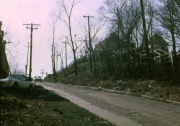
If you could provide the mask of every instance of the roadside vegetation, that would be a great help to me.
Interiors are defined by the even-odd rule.
[[[73,65],[64,70],[61,71],[57,73],[57,77],[54,81],[53,75],[49,75],[43,80],[46,81],[58,83],[69,84],[90,87],[96,87],[100,89],[102,88],[115,90],[116,91],[122,91],[122,93],[126,93],[133,94],[137,96],[139,96],[146,95],[151,97],[155,97],[155,101],[160,99],[165,101],[166,100],[180,101],[180,86],[176,84],[175,84],[171,81],[156,80],[136,79],[138,80],[122,79],[123,80],[118,79],[117,80],[115,76],[109,76],[108,72],[105,71],[107,70],[103,67],[102,63],[101,65],[96,68],[98,68],[97,72],[98,78],[95,78],[94,74],[90,72],[89,66],[89,62],[84,62],[86,63],[79,63],[78,66],[78,75],[75,75],[73,71],[74,69]]]
[[[10,89],[0,88],[0,105],[1,111],[0,122],[1,126],[20,126],[24,125],[29,126],[36,126],[34,125],[41,126],[113,126],[113,124],[111,124],[107,121],[99,118],[88,111],[82,108],[81,108],[67,100],[47,90],[42,87],[38,86],[36,86],[36,88],[30,93],[25,90],[20,90],[16,92]]]

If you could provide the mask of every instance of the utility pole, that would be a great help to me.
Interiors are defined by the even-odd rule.
[[[45,73],[43,69],[41,69],[42,78],[43,80],[43,76]]]
[[[91,73],[92,71],[92,47],[91,36],[90,23],[90,18],[93,18],[93,16],[88,16],[90,15],[86,16],[82,16],[88,18],[88,26],[89,40],[89,45],[90,57],[90,61]]]
[[[65,44],[65,53],[66,65],[66,70],[67,68],[67,46],[68,42],[64,41],[66,42],[62,42]]]
[[[27,56],[27,61],[25,67],[25,74],[27,77],[27,72],[28,62],[29,50],[29,43],[28,41],[28,45]]]
[[[32,42],[33,34],[33,30],[36,29],[34,30],[39,29],[37,27],[33,28],[35,27],[33,26],[38,26],[41,24],[36,24],[30,23],[32,24],[24,24],[22,25],[27,25],[27,27],[25,28],[30,29],[31,33],[30,34],[30,59],[29,72],[29,79],[31,80],[32,66]],[[28,27],[29,26],[31,27]]]

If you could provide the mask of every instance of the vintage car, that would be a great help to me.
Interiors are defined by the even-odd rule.
[[[34,78],[34,82],[39,82],[37,81],[42,82],[42,80],[41,76],[35,76]]]
[[[0,79],[0,86],[5,87],[11,87],[16,90],[21,89],[25,89],[32,90],[30,89],[34,88],[34,84],[29,77],[27,77],[24,75],[9,75],[8,77],[4,79]]]

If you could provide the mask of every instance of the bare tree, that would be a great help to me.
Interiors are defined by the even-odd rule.
[[[20,68],[18,63],[17,62],[13,62],[11,60],[9,65],[10,65],[11,72],[9,73],[14,74],[24,74],[24,71]]]
[[[162,0],[163,6],[160,6],[158,12],[157,11],[157,15],[156,19],[161,23],[162,27],[166,29],[170,32],[171,36],[172,43],[173,47],[173,67],[177,68],[178,66],[177,53],[176,49],[177,47],[176,45],[177,43],[176,38],[177,40],[176,36],[179,32],[179,28],[178,26],[179,22],[178,18],[180,14],[180,9],[178,9],[175,5],[174,1],[168,0]]]
[[[67,41],[68,40],[72,50],[74,59],[74,63],[75,75],[78,75],[77,68],[76,54],[77,46],[74,40],[73,35],[72,28],[72,24],[71,19],[74,6],[80,2],[81,1],[75,0],[67,0],[69,1],[64,0],[61,0],[57,1],[57,3],[58,7],[59,5],[59,9],[60,15],[59,16],[60,20],[64,22],[66,25],[68,29],[69,33],[69,37],[67,37]],[[65,13],[65,17],[62,17],[62,13]]]
[[[50,27],[50,29],[52,32],[52,46],[51,44],[52,48],[52,55],[51,53],[52,64],[53,76],[55,80],[57,75],[56,74],[56,70],[55,55],[55,51],[56,53],[55,46],[55,39],[56,25],[58,21],[58,19],[59,19],[55,13],[56,12],[52,12],[51,17],[51,22],[52,20],[51,24],[52,23]]]
[[[91,71],[92,73],[92,62],[93,60],[94,65],[94,73],[96,78],[97,78],[97,74],[96,61],[96,56],[95,51],[93,47],[93,44],[96,44],[92,42],[95,42],[95,38],[100,30],[101,30],[105,23],[106,22],[103,22],[98,19],[97,20],[93,20],[90,24],[90,21],[88,21],[88,28],[87,25],[82,25],[83,28],[82,29],[83,32],[85,37],[85,45],[88,50],[90,53],[90,58],[89,56],[90,60]],[[87,40],[88,36],[89,38],[89,43]],[[91,54],[92,52],[92,56]],[[92,60],[90,59],[94,59]]]
[[[63,71],[64,77],[66,77],[66,73],[64,67],[63,53],[64,51],[62,48],[60,51],[56,51],[57,56],[59,56],[61,61],[61,70]]]
[[[100,13],[102,16],[103,17],[112,24],[111,29],[113,29],[119,37],[123,42],[127,51],[127,60],[128,64],[127,68],[129,72],[129,76],[131,76],[130,74],[132,70],[132,61],[131,57],[132,53],[131,51],[134,46],[133,47],[132,36],[134,29],[135,31],[136,26],[140,20],[141,15],[140,14],[139,4],[136,3],[136,1],[124,0],[114,0],[113,2],[110,0],[106,0],[105,3],[105,7],[104,5],[101,9],[100,7]]]
[[[177,32],[178,36],[177,36],[180,40],[180,1],[178,0],[171,0],[175,2],[175,6],[177,7],[178,13],[176,13],[176,21],[177,25],[175,25],[179,28],[177,28]],[[180,43],[179,42],[179,44],[180,44]]]
[[[0,20],[0,78],[4,78],[8,75],[10,71],[8,62],[6,54],[6,45],[7,43],[4,39],[4,37],[5,35],[7,33],[2,30],[2,23]]]

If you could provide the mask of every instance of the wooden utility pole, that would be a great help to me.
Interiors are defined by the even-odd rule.
[[[89,45],[90,57],[90,61],[91,73],[92,71],[92,48],[91,35],[90,22],[90,18],[93,18],[93,16],[88,16],[90,15],[86,16],[82,16],[88,18],[88,27],[89,41]]]
[[[25,75],[27,75],[27,72],[28,62],[29,50],[29,43],[28,41],[28,45],[27,56],[27,61],[25,67]]]
[[[41,69],[42,78],[43,80],[43,76],[46,72],[43,71],[45,70]]]
[[[27,27],[25,28],[30,29],[31,33],[30,34],[30,59],[29,72],[29,79],[31,80],[32,66],[32,42],[33,34],[33,30],[35,29],[39,29],[37,27],[33,28],[35,27],[33,26],[38,26],[41,24],[36,24],[30,23],[32,24],[24,24],[22,25],[27,25]],[[28,27],[29,26],[31,27]]]

